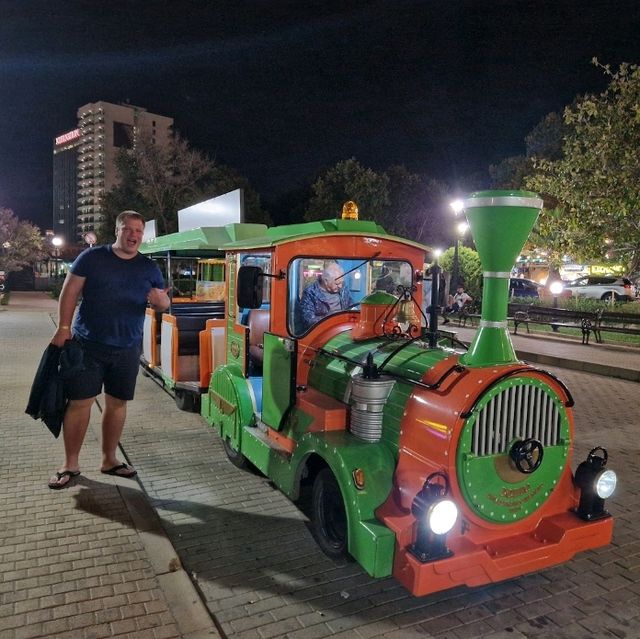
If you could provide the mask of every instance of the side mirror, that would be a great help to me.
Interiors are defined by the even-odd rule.
[[[239,307],[244,308],[256,309],[260,307],[262,303],[263,289],[263,272],[261,268],[256,266],[241,266],[238,271],[237,280],[237,303]]]

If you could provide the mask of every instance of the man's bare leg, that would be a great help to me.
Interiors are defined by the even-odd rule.
[[[63,439],[65,451],[65,460],[57,475],[51,478],[49,486],[55,488],[60,488],[65,486],[75,474],[79,473],[79,456],[86,434],[90,418],[91,410],[95,398],[79,400],[70,400],[66,409],[63,422]]]
[[[127,408],[127,401],[119,399],[105,393],[105,405],[102,417],[102,462],[101,471],[108,471],[123,464],[117,459],[116,452],[123,430],[126,418]],[[135,473],[131,467],[124,466],[121,471],[113,474],[125,476],[130,476]]]

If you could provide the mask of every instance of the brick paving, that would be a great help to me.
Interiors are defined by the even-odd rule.
[[[335,564],[320,552],[308,531],[306,515],[258,474],[240,471],[227,461],[218,438],[198,415],[181,412],[151,379],[140,377],[137,400],[132,403],[122,444],[130,461],[138,468],[142,485],[184,567],[225,635],[234,639],[280,637],[291,639],[383,637],[387,639],[449,639],[594,638],[640,639],[640,542],[636,520],[640,503],[640,480],[635,472],[638,455],[638,383],[573,370],[550,369],[568,384],[576,401],[576,439],[574,468],[594,445],[605,444],[621,484],[608,506],[616,518],[614,541],[608,548],[582,553],[564,565],[494,585],[470,590],[462,587],[422,598],[411,597],[394,579],[370,579],[356,563]],[[0,339],[2,344],[0,413],[4,427],[7,414],[15,421],[2,470],[5,485],[17,488],[1,498],[4,508],[0,517],[3,565],[0,586],[0,637],[44,636],[157,636],[148,631],[177,632],[157,574],[118,500],[117,489],[87,469],[77,487],[51,495],[44,485],[52,467],[52,439],[38,424],[15,410],[16,398],[30,382],[33,371],[14,370],[24,344],[11,346],[12,367],[5,364],[5,324],[0,310]],[[32,326],[22,321],[15,341],[39,341],[38,354],[51,332],[48,318],[37,314]],[[97,443],[89,442],[83,462],[89,470],[97,468]],[[599,363],[615,366],[618,353],[604,349],[594,352]],[[556,343],[552,354],[573,357],[571,344]],[[142,627],[145,619],[161,623]],[[131,597],[150,594],[143,602]],[[56,630],[55,623],[70,624]],[[135,635],[132,624],[141,624]]]
[[[0,610],[0,635],[1,639],[130,637],[156,639],[216,636],[205,632],[191,634],[183,632],[161,585],[163,576],[170,569],[156,570],[130,509],[136,498],[125,499],[124,495],[135,492],[136,485],[100,474],[99,414],[95,407],[82,458],[82,474],[72,487],[57,491],[49,490],[45,483],[61,462],[62,440],[55,440],[44,426],[24,413],[31,383],[38,361],[55,327],[49,312],[56,306],[40,294],[14,295],[20,299],[15,306],[0,307],[0,418],[3,434],[0,474]],[[153,531],[151,517],[147,529]]]

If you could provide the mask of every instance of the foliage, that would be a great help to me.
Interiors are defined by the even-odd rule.
[[[64,281],[60,280],[52,283],[49,293],[50,297],[57,300],[59,298],[62,288]]]
[[[444,183],[412,173],[403,165],[392,166],[382,173],[364,167],[354,158],[340,162],[323,172],[311,187],[312,193],[305,216],[306,221],[339,217],[344,201],[353,200],[358,204],[361,219],[374,220],[384,228],[388,233],[427,244],[440,244],[450,240],[450,224],[448,207],[449,189]]]
[[[382,218],[389,205],[388,186],[388,177],[377,173],[371,169],[363,167],[354,157],[340,162],[320,175],[311,187],[312,194],[305,217],[306,221],[320,220],[340,217],[343,204],[351,199],[357,203],[361,219],[371,219],[378,221]]]
[[[10,299],[10,291],[6,290],[4,291],[6,292],[0,293],[0,306],[5,306],[9,305]]]
[[[474,250],[461,245],[458,252],[460,280],[464,285],[466,292],[476,300],[480,300],[482,296],[482,267],[479,254]],[[450,273],[453,268],[454,248],[450,247],[439,257],[439,263],[443,270]]]
[[[629,272],[637,270],[640,265],[640,162],[636,149],[640,146],[640,67],[624,63],[615,71],[594,59],[594,64],[600,67],[610,80],[609,87],[600,95],[586,95],[564,110],[564,121],[567,131],[564,141],[562,158],[555,160],[535,158],[534,162],[535,172],[527,181],[527,187],[543,194],[550,204],[551,214],[543,213],[541,227],[547,235],[554,237],[577,259],[601,259],[606,251],[617,261],[626,261]]]
[[[44,245],[39,228],[28,222],[20,221],[11,209],[5,208],[0,208],[0,271],[10,272],[19,270],[23,267],[30,265],[45,255]]]
[[[386,170],[388,189],[389,205],[379,221],[388,232],[401,237],[410,238],[418,242],[435,246],[443,243],[449,239],[451,222],[447,203],[450,199],[448,187],[443,183],[433,179],[425,179],[418,175],[410,173],[404,166],[393,166]]]
[[[523,189],[527,179],[534,171],[534,163],[535,159],[557,160],[561,158],[564,138],[569,131],[569,127],[565,124],[560,114],[553,112],[546,115],[532,130],[525,138],[526,154],[508,157],[498,164],[490,166],[489,171],[492,181],[492,188],[509,189]]]
[[[244,188],[245,212],[246,221],[268,222],[268,217],[261,207],[259,196],[251,187],[247,179],[231,168],[214,162],[201,152],[191,148],[185,139],[176,134],[166,146],[155,145],[149,135],[141,135],[133,151],[122,150],[116,160],[119,182],[103,199],[105,223],[99,234],[99,242],[112,241],[115,218],[120,212],[127,209],[133,209],[143,214],[146,219],[156,219],[157,233],[164,234],[177,231],[177,214],[178,210],[237,188]]]

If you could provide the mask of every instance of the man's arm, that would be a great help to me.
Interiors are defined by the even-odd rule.
[[[67,275],[60,294],[58,306],[58,327],[51,341],[52,344],[60,347],[64,345],[65,341],[71,339],[71,326],[76,306],[84,285],[86,278],[75,275],[69,272]]]

